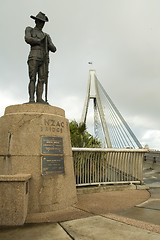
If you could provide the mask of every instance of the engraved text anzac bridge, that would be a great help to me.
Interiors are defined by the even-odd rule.
[[[84,108],[82,113],[81,122],[87,123],[86,122],[86,121],[88,109],[90,99],[93,99],[94,111],[94,129],[95,137],[100,139],[104,144],[105,147],[110,148],[127,148],[125,147],[133,148],[140,148],[142,147],[140,143],[118,110],[98,80],[96,76],[95,70],[90,70],[89,73],[89,77],[87,93],[85,101]]]

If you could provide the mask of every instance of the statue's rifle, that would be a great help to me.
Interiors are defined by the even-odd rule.
[[[47,34],[45,37],[45,50],[44,63],[44,67],[45,81],[45,98],[46,104],[48,102],[47,98],[48,92],[48,68],[47,64],[48,50],[48,45]]]

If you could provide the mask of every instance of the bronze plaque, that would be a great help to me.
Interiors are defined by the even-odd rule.
[[[42,137],[42,148],[41,153],[42,151],[41,165],[42,173],[43,175],[58,174],[64,174],[64,165],[63,146],[63,139],[59,137]]]
[[[55,154],[63,154],[63,142],[62,138],[58,137],[42,137],[42,154],[52,155]]]
[[[43,156],[42,159],[42,173],[43,175],[56,174],[64,174],[64,160],[63,156]]]

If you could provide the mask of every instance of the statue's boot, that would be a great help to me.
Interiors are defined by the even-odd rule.
[[[38,82],[36,91],[37,101],[38,103],[42,103],[46,104],[46,102],[42,99],[43,89],[43,84],[44,86],[43,82]]]
[[[29,86],[29,102],[31,103],[35,103],[34,95],[35,93],[35,85],[34,81],[30,81]]]

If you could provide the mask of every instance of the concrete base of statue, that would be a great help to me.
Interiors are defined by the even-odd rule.
[[[73,165],[72,152],[69,128],[69,123],[65,116],[64,110],[56,107],[40,104],[24,104],[20,105],[7,106],[5,113],[0,119],[0,183],[5,181],[4,175],[12,175],[16,176],[18,174],[25,177],[27,173],[31,177],[26,184],[24,194],[28,194],[27,201],[28,207],[27,214],[51,212],[64,209],[76,203],[77,199]],[[0,202],[0,219],[4,219],[7,218],[5,210],[6,204]],[[4,186],[0,191],[0,196],[7,194]],[[0,225],[3,225],[3,221],[1,221]],[[14,209],[14,200],[12,203]],[[18,197],[18,193],[14,197]],[[16,225],[15,220],[13,225]],[[11,177],[10,182],[11,184],[12,179]],[[6,196],[6,203],[7,201],[7,195]],[[13,176],[13,182],[15,182]],[[4,223],[7,225],[5,220]],[[10,220],[10,225],[12,225]]]

